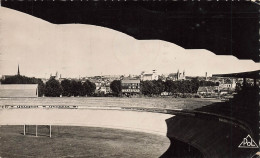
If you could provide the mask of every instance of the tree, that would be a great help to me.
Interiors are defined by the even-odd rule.
[[[119,96],[120,95],[122,91],[121,82],[120,80],[115,80],[111,82],[110,87],[113,92],[114,93]]]
[[[173,84],[174,84],[172,80],[166,80],[164,83],[166,93],[167,92],[172,92]]]
[[[181,93],[183,89],[182,90],[183,86],[181,81],[174,81],[173,84],[174,82],[172,89],[172,93]]]
[[[165,91],[170,92],[173,94],[175,93],[179,93],[180,89],[180,85],[181,86],[179,81],[177,81],[167,80],[165,83]]]
[[[67,79],[63,80],[61,83],[62,91],[62,95],[65,96],[71,96],[71,81]]]
[[[83,85],[81,81],[78,81],[77,84],[78,88],[78,92],[79,94],[77,95],[81,96],[85,96],[84,93],[84,89]]]
[[[210,81],[200,81],[199,84],[199,86],[217,86],[218,84],[214,82]]]
[[[92,96],[93,96],[93,95],[95,91],[96,87],[95,83],[93,83],[88,80],[85,80],[87,81],[83,83],[83,95]]]
[[[165,90],[165,86],[164,82],[160,79],[158,80],[146,81],[142,81],[141,84],[141,90],[142,94],[147,95],[159,95]]]
[[[72,80],[71,83],[71,94],[74,96],[83,96],[84,95],[83,91],[83,87],[81,82],[79,81]]]
[[[199,82],[198,78],[193,78],[191,81],[191,85],[192,93],[197,93],[197,91],[199,87]]]
[[[141,84],[141,93],[145,95],[150,95],[154,94],[155,88],[155,86],[153,82],[151,81],[142,81]]]
[[[62,91],[62,89],[59,82],[57,80],[56,81],[54,77],[51,77],[46,83],[45,94],[46,96],[53,97],[59,97],[61,95]]]
[[[241,83],[236,83],[235,92],[237,92],[237,93],[242,90],[242,86],[243,87]]]
[[[156,80],[153,80],[153,84],[155,85],[155,89],[153,90],[156,90],[152,93],[159,95],[165,90],[165,86],[164,82],[160,79]]]

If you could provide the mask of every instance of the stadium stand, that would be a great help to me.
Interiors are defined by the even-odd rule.
[[[22,97],[38,97],[38,84],[1,84],[0,87],[0,98],[5,98]]]

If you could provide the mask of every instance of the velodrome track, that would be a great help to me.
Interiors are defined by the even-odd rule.
[[[45,108],[41,108],[21,108],[20,109],[14,108],[4,108],[0,109],[0,125],[53,125],[80,126],[99,127],[121,129],[160,135],[170,137],[171,145],[168,151],[162,156],[167,157],[175,153],[171,153],[175,141],[179,140],[198,149],[204,157],[210,157],[213,155],[216,157],[230,156],[230,153],[237,157],[241,156],[246,157],[251,156],[255,153],[255,149],[246,150],[242,150],[237,147],[243,138],[249,133],[251,133],[244,125],[231,118],[226,117],[209,113],[177,111],[173,111],[171,114],[160,111],[148,112],[142,108],[138,110],[131,108],[123,108],[115,107],[111,108],[98,107],[69,109]],[[174,113],[178,116],[173,115]]]
[[[129,130],[161,135],[166,136],[167,128],[165,120],[173,116],[174,115],[160,113],[142,112],[125,110],[115,109],[59,109],[48,109],[37,108],[33,109],[0,109],[0,125],[56,125],[68,125],[79,126],[102,127]]]

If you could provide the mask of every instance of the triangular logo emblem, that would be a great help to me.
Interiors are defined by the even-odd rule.
[[[245,139],[244,137],[241,143],[238,147],[241,148],[260,148],[258,146],[255,142],[249,134]]]

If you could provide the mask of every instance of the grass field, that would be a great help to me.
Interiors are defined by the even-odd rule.
[[[21,157],[143,157],[158,157],[164,153],[168,148],[170,144],[169,140],[165,136],[139,132],[115,129],[78,126],[53,126],[52,139],[45,136],[36,137],[31,135],[23,136],[23,126],[0,126],[0,157],[8,157],[12,158]],[[149,108],[172,109],[194,109],[208,105],[218,101],[198,98],[115,98],[111,97],[103,98],[99,97],[91,98],[76,97],[74,98],[0,98],[0,105],[73,105],[87,107],[140,107]],[[64,114],[62,118],[61,118],[54,114],[55,118],[47,118],[41,113],[31,113],[32,110],[41,111],[41,109],[36,110],[22,109],[12,109],[8,110],[2,109],[0,113],[3,117],[6,112],[18,112],[14,117],[23,123],[22,119],[36,120],[34,118],[45,118],[44,121],[49,119],[53,120],[57,119],[56,122],[62,122],[67,121],[79,123],[85,124],[93,122],[91,113],[85,114],[87,110],[75,110],[68,112],[68,110],[62,110],[58,112]],[[116,116],[104,115],[101,116],[101,123],[107,124],[107,121],[119,118],[126,118],[118,114]],[[150,125],[147,114],[151,115],[155,115],[157,114],[143,113],[136,119]],[[46,116],[53,114],[57,109],[46,110],[42,109]],[[9,124],[11,120],[9,118],[5,124]],[[154,124],[153,130],[158,130],[156,127]],[[163,118],[162,125],[166,124]],[[145,127],[146,130],[151,128],[149,126]],[[72,112],[74,119],[71,119]],[[84,121],[84,120],[91,121],[86,123]],[[124,111],[124,113],[132,113]],[[132,122],[127,122],[131,125]],[[118,126],[123,125],[119,123]],[[28,111],[30,114],[26,114]],[[100,123],[98,120],[96,123]]]
[[[32,135],[23,136],[23,126],[0,126],[0,153],[2,158],[7,157],[13,158],[28,157],[143,157],[151,158],[154,157],[158,157],[164,153],[168,148],[170,143],[168,138],[162,136],[138,132],[133,132],[125,130],[118,130],[106,128],[87,127],[71,126],[52,126],[52,137],[50,138],[46,136],[40,136],[36,137]]]
[[[215,102],[219,102],[219,100],[213,99],[191,98],[129,98],[107,97],[74,97],[52,98],[46,97],[44,98],[0,98],[0,106],[3,105],[33,105],[31,106],[40,105],[68,105],[75,106],[73,105],[84,107],[137,107],[150,108],[173,109],[192,109],[199,108],[203,106],[208,105]]]

